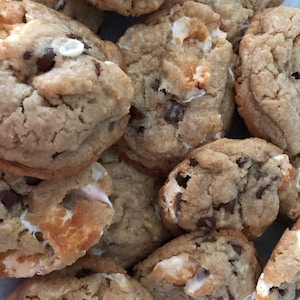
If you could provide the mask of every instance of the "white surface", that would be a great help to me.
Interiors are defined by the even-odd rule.
[[[269,253],[274,246],[276,241],[280,236],[282,232],[283,228],[281,224],[275,223],[274,226],[270,227],[264,235],[264,236],[255,242],[255,244],[258,250],[260,257],[264,263],[267,259]],[[6,300],[9,294],[16,284],[20,282],[20,280],[10,279],[0,279],[0,300]],[[285,6],[292,6],[300,8],[300,0],[287,0],[282,4]],[[264,237],[268,236],[268,239]],[[271,236],[271,241],[270,239]]]

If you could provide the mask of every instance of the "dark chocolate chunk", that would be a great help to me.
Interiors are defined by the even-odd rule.
[[[175,178],[176,182],[177,180],[178,185],[186,189],[188,181],[192,178],[188,175],[187,174],[184,178],[180,173],[178,173]]]
[[[56,55],[54,51],[54,49],[49,47],[45,49],[45,54],[41,57],[37,59],[37,64],[38,70],[42,72],[46,72],[52,69],[55,64],[55,60],[54,59]]]
[[[216,221],[214,217],[202,217],[204,218],[199,218],[197,222],[197,224],[196,224],[199,229],[215,229],[216,227]]]
[[[260,180],[258,179],[263,178],[267,177],[267,174],[266,173],[259,170],[258,169],[255,173],[255,175],[254,175],[256,180]]]
[[[96,62],[94,63],[95,67],[95,72],[97,77],[99,77],[101,74],[101,66],[99,62]]]
[[[171,124],[175,124],[182,120],[183,119],[184,111],[185,110],[183,106],[177,102],[173,100],[171,100],[169,104],[167,109],[164,114],[164,120],[169,123]]]
[[[35,236],[36,238],[39,242],[43,242],[44,241],[43,234],[42,232],[35,232]]]
[[[239,245],[231,241],[232,242],[228,242],[228,243],[239,256],[241,255],[243,247],[242,249],[242,246]]]
[[[257,199],[261,199],[263,194],[270,186],[269,183],[268,185],[259,187],[257,191],[256,192],[256,197]]]
[[[208,233],[202,236],[197,237],[193,240],[195,240],[195,245],[198,247],[200,247],[202,243],[209,243],[216,242],[216,238]]]
[[[0,200],[1,202],[5,207],[8,210],[16,203],[21,199],[21,196],[12,190],[4,190],[0,191]]]
[[[296,72],[292,73],[291,77],[292,76],[297,80],[299,80],[300,78],[300,73],[299,72]]]
[[[23,59],[25,60],[29,60],[33,55],[33,51],[25,51],[23,54]]]
[[[157,91],[158,91],[160,84],[160,80],[159,79],[155,79],[151,84],[150,86],[152,90]]]
[[[130,122],[135,121],[133,120],[140,121],[141,121],[145,119],[146,115],[142,109],[136,106],[132,105],[131,104],[130,111]]]
[[[196,159],[192,158],[190,158],[190,166],[195,167],[198,165],[198,161]]]
[[[234,209],[236,204],[236,199],[235,199],[233,200],[232,200],[226,203],[222,203],[218,205],[216,209],[219,210],[222,208],[226,211],[225,212],[232,214],[234,213]]]
[[[181,209],[182,193],[177,193],[175,197],[175,204],[174,211],[175,209],[175,214],[178,218],[178,215]]]
[[[250,164],[250,167],[252,163],[252,159],[250,157],[246,156],[242,156],[240,157],[236,160],[236,162],[239,167],[239,168],[243,168],[249,164]]]

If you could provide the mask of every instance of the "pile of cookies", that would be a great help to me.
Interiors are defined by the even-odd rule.
[[[23,278],[8,299],[230,299],[297,299],[300,295],[299,229],[300,225],[300,172],[300,108],[298,101],[300,90],[299,27],[300,9],[281,7],[282,0],[247,1],[219,0],[210,1],[158,0],[152,1],[54,0],[24,1],[0,0],[0,238],[0,278]],[[288,219],[293,227],[285,231],[264,267],[253,242],[264,233],[279,217]],[[128,28],[113,28],[122,32],[115,42],[101,39],[101,33],[107,23],[104,19],[118,15],[130,20]]]

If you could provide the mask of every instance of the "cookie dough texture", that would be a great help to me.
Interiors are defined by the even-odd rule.
[[[256,15],[253,19],[247,31],[240,44],[239,59],[236,71],[236,101],[238,105],[238,111],[243,118],[247,127],[252,135],[261,137],[277,145],[292,155],[297,155],[300,151],[300,136],[299,99],[300,86],[299,75],[300,62],[299,59],[299,51],[300,47],[299,38],[300,29],[299,25],[300,19],[300,9],[289,7],[278,7],[268,9]]]
[[[90,300],[113,299],[136,300],[151,300],[153,299],[147,290],[137,281],[126,274],[125,270],[115,264],[110,260],[103,257],[87,256],[78,260],[75,264],[60,271],[57,271],[45,276],[36,276],[32,278],[24,280],[12,293],[7,300],[35,299],[68,300],[81,299]]]
[[[162,181],[155,177],[142,174],[122,160],[120,156],[110,148],[102,154],[100,161],[107,171],[112,181],[112,190],[109,197],[114,209],[114,214],[111,225],[105,229],[99,243],[91,249],[92,252],[101,254],[111,258],[117,263],[125,268],[131,267],[135,264],[143,259],[153,251],[163,244],[166,240],[170,239],[170,234],[164,227],[161,218],[157,203],[158,191]]]
[[[98,159],[100,154],[121,136],[127,123],[129,109],[133,93],[131,81],[120,67],[124,67],[122,55],[113,43],[102,41],[86,27],[56,11],[52,10],[41,4],[28,1],[20,2],[2,0],[0,4],[0,83],[2,87],[0,93],[0,169],[19,175],[32,176],[44,179],[59,176],[74,174]]]
[[[106,193],[110,192],[110,179],[102,166],[96,163],[89,168],[75,175],[46,181],[42,181],[28,177],[18,177],[11,174],[1,173],[0,192],[0,277],[31,277],[36,274],[43,275],[62,268],[73,263],[79,258],[85,255],[89,248],[98,243],[105,227],[110,225],[114,211]]]
[[[198,229],[233,228],[240,230],[249,238],[259,237],[267,227],[272,224],[277,217],[281,201],[280,196],[284,196],[284,189],[288,189],[290,185],[294,185],[294,168],[289,161],[289,157],[279,148],[259,138],[252,138],[240,140],[223,138],[196,149],[183,161],[176,166],[170,173],[166,182],[160,191],[159,202],[161,213],[167,227],[172,226],[177,226],[186,231],[193,231]]]
[[[103,22],[104,12],[97,8],[89,2],[85,0],[35,0],[35,2],[39,2],[68,16],[82,23],[89,27],[92,31],[97,32],[100,28]]]
[[[239,49],[238,48],[238,44],[240,40],[247,28],[253,16],[259,11],[265,8],[279,5],[284,1],[280,0],[250,0],[252,1],[244,0],[194,0],[197,2],[209,5],[216,13],[220,14],[222,21],[220,27],[223,31],[227,32],[227,36],[228,40],[232,43],[235,50]],[[166,0],[162,7],[170,7],[178,3],[182,3],[186,0]]]
[[[136,278],[148,289],[155,299],[225,299],[243,299],[255,291],[256,282],[261,271],[261,267],[256,254],[256,250],[240,231],[232,230],[221,230],[219,231],[211,231],[210,233],[196,232],[182,235],[161,247],[136,266],[135,271]]]
[[[149,17],[146,24],[135,25],[128,29],[120,39],[118,43],[126,61],[128,74],[132,80],[134,88],[134,97],[130,112],[130,121],[123,136],[116,144],[125,159],[132,162],[138,169],[157,175],[166,175],[175,164],[182,159],[194,148],[224,135],[230,124],[233,110],[233,100],[232,79],[229,74],[233,56],[231,44],[226,40],[226,34],[219,29],[220,21],[220,16],[212,11],[209,6],[189,1],[181,5],[174,6],[167,15]]]
[[[300,218],[291,229],[286,229],[272,252],[270,257],[258,281],[256,289],[256,300],[279,300],[298,299],[300,295],[300,269],[299,254],[300,248],[299,244],[300,230]]]
[[[90,2],[94,5],[102,10],[114,11],[125,16],[141,16],[141,15],[150,13],[156,10],[161,6],[164,1],[165,0],[125,0],[127,1],[121,0],[87,0]]]

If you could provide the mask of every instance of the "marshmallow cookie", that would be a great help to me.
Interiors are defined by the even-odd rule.
[[[106,258],[98,256],[85,256],[72,265],[62,270],[43,276],[36,276],[29,279],[25,279],[11,294],[7,300],[34,299],[68,300],[81,299],[90,300],[113,299],[136,300],[154,300],[149,292],[136,280],[126,274],[125,270],[115,264],[110,260]]]
[[[300,46],[299,36],[300,32],[300,9],[289,7],[276,7],[267,9],[256,15],[253,19],[246,33],[240,43],[239,58],[236,70],[236,101],[238,105],[238,110],[251,134],[265,139],[277,145],[292,155],[300,154],[300,123],[299,112],[300,106],[299,102],[300,84],[299,76],[300,64],[299,56]]]
[[[111,258],[117,263],[125,268],[131,267],[135,264],[140,261],[170,238],[170,233],[164,228],[159,211],[157,203],[157,197],[161,182],[158,178],[140,173],[123,161],[119,155],[110,148],[102,154],[100,161],[107,171],[112,180],[112,189],[109,197],[115,211],[111,225],[105,229],[99,243],[90,250],[94,253],[99,253]]]
[[[5,173],[1,173],[0,191],[0,277],[31,277],[35,275],[43,275],[71,264],[86,254],[87,250],[98,242],[105,227],[112,223],[113,209],[107,195],[110,190],[110,179],[103,167],[98,163],[94,163],[91,167],[76,175],[45,181],[29,177],[19,177]]]
[[[256,13],[258,11],[271,6],[277,6],[281,4],[284,0],[253,0],[249,1],[241,0],[193,0],[196,2],[202,3],[211,6],[213,10],[221,16],[222,21],[220,26],[221,30],[227,32],[227,36],[228,40],[232,43],[235,51],[238,49],[238,44],[240,40],[247,28],[252,18]],[[178,3],[184,2],[186,0],[166,0],[162,7],[170,7]]]
[[[103,20],[104,12],[96,8],[96,7],[86,0],[33,0],[43,4],[51,8],[61,12],[66,15],[88,26],[92,31],[97,32],[100,28],[102,24]]]
[[[243,299],[254,292],[257,280],[261,271],[261,266],[259,262],[255,248],[240,231],[234,230],[220,230],[207,233],[201,232],[195,232],[182,235],[163,246],[154,252],[142,262],[135,266],[135,276],[150,292],[156,300],[181,299]]]
[[[194,148],[224,135],[230,124],[234,105],[234,98],[232,94],[226,92],[226,88],[232,80],[229,74],[233,55],[231,45],[226,39],[226,34],[219,29],[221,21],[219,15],[213,12],[209,6],[198,3],[188,1],[180,5],[176,5],[170,9],[168,14],[158,18],[154,16],[147,19],[147,24],[140,24],[130,27],[119,40],[118,44],[125,58],[128,73],[132,80],[134,88],[134,97],[130,112],[130,120],[123,136],[116,144],[119,152],[139,170],[158,175],[165,175]]]
[[[139,16],[150,13],[156,10],[161,6],[164,1],[165,0],[125,0],[127,1],[121,0],[87,0],[97,7],[102,10],[109,11],[113,11],[117,12],[122,15],[127,16]]]
[[[114,43],[102,41],[85,26],[41,4],[28,1],[21,2],[0,0],[0,82],[1,86],[0,95],[0,169],[22,176],[29,176],[47,179],[57,176],[71,175],[83,169],[99,158],[100,154],[122,135],[127,124],[129,108],[133,94],[131,80],[119,66],[124,66],[121,54]]]
[[[266,228],[274,222],[278,215],[280,203],[280,190],[287,188],[293,183],[294,168],[291,164],[287,155],[283,154],[281,149],[259,138],[251,138],[240,140],[223,138],[196,149],[184,160],[171,171],[166,182],[161,189],[158,202],[161,209],[161,213],[167,227],[179,227],[186,231],[192,231],[200,229],[207,230],[223,228],[234,228],[242,231],[249,238],[254,238],[260,236]]]
[[[299,259],[300,249],[300,218],[293,226],[291,229],[286,229],[274,249],[259,278],[256,289],[256,300],[282,300],[299,299],[300,295],[300,263]]]

